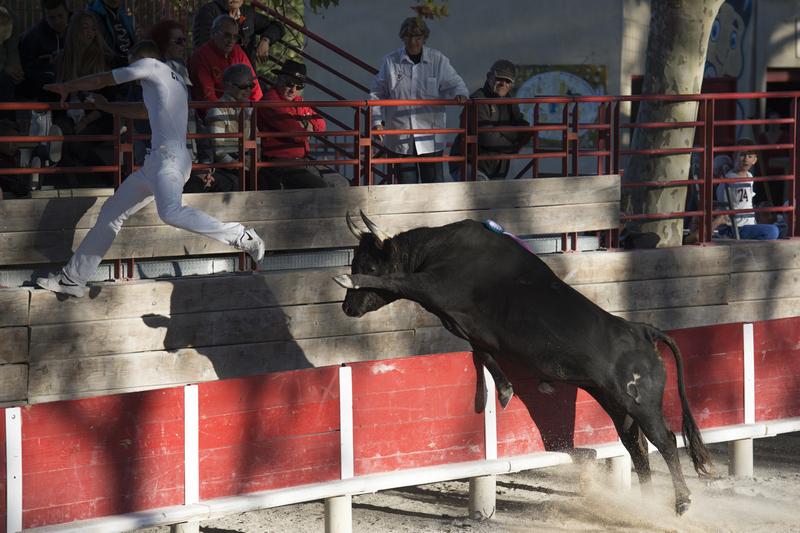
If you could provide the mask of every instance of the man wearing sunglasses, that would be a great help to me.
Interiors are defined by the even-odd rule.
[[[300,165],[283,167],[266,167],[259,170],[259,189],[284,189],[342,187],[350,186],[347,179],[324,166]],[[273,132],[313,132],[326,131],[326,122],[310,107],[292,106],[290,107],[260,107],[258,111],[258,126],[260,131]],[[278,75],[275,85],[265,93],[263,101],[302,102],[300,94],[306,83],[306,65],[288,59],[281,68],[271,70]],[[262,155],[266,161],[280,162],[293,161],[309,161],[309,137],[301,136],[291,137],[262,137]]]
[[[256,74],[249,59],[241,47],[236,44],[240,41],[239,32],[239,27],[236,21],[228,15],[220,15],[213,22],[210,40],[195,50],[189,61],[189,72],[192,85],[191,89],[193,101],[217,101],[224,93],[226,88],[222,78],[224,72],[229,66],[239,63],[243,63],[249,66],[254,78]],[[251,101],[261,100],[262,95],[260,85],[256,83],[247,98]]]
[[[477,114],[478,128],[486,128],[516,126],[530,126],[517,104],[506,104],[499,101],[495,103],[478,105]],[[474,99],[497,98],[506,98],[515,81],[516,69],[514,64],[507,60],[498,60],[492,66],[486,77],[485,85],[469,96]],[[531,133],[508,131],[480,131],[478,137],[478,154],[492,156],[516,153],[530,137]],[[468,180],[501,180],[506,178],[510,167],[510,160],[504,159],[478,160],[477,179],[473,174],[471,166],[468,167]],[[449,162],[450,174],[454,181],[461,181],[461,162]],[[461,134],[454,139],[450,152],[451,157],[461,156]],[[471,118],[469,124],[469,134],[473,135]],[[469,117],[473,116],[473,106],[469,106]]]

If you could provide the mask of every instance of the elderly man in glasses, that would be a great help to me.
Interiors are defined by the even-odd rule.
[[[415,100],[455,98],[459,102],[466,102],[469,93],[462,79],[441,52],[425,46],[430,32],[424,21],[418,21],[416,17],[409,17],[401,24],[399,35],[405,45],[385,56],[380,70],[374,79],[370,94],[371,100]],[[440,105],[420,105],[416,106],[377,106],[372,108],[371,122],[373,130],[384,130],[381,118],[385,114],[385,129],[397,130],[414,130],[441,129],[446,128],[446,108]],[[378,133],[376,137],[392,152],[391,157],[442,156],[445,145],[445,134],[417,133],[384,136]],[[438,162],[395,163],[396,179],[398,183],[437,182],[444,181],[442,163]]]
[[[262,63],[268,61],[270,45],[278,42],[284,36],[285,28],[278,22],[269,18],[241,0],[213,0],[200,6],[194,16],[193,31],[193,46],[195,50],[207,42],[211,36],[211,27],[213,22],[219,15],[228,14],[237,21],[239,28],[239,33],[242,38],[244,49],[252,63]]]
[[[343,187],[349,186],[349,180],[325,166],[299,165],[298,166],[266,167],[259,171],[259,189],[285,189]],[[310,107],[293,106],[291,107],[260,107],[258,111],[258,126],[260,131],[269,132],[313,132],[326,131],[326,122]],[[277,74],[276,84],[264,94],[263,101],[300,102],[304,101],[300,93],[304,88],[306,80],[306,65],[288,59],[281,68],[271,70]],[[308,161],[312,159],[309,155],[309,136],[293,136],[291,137],[262,137],[262,154],[265,160],[275,162],[300,161]]]
[[[473,93],[470,98],[482,99],[491,98],[506,98],[515,81],[516,69],[514,64],[507,60],[498,60],[492,66],[486,77],[485,85]],[[530,126],[517,104],[498,103],[477,105],[477,119],[479,128],[494,128],[506,126]],[[524,142],[530,137],[530,133],[509,131],[488,131],[479,131],[478,138],[478,155],[495,155],[516,153]],[[471,166],[467,166],[469,180],[504,180],[509,172],[510,160],[506,159],[478,160],[477,178],[473,174]],[[450,176],[456,181],[461,181],[461,162],[449,162]],[[449,154],[453,157],[461,155],[461,134],[455,138]],[[471,118],[468,125],[470,135],[473,135]],[[472,117],[473,110],[471,105],[468,116]]]
[[[229,66],[239,63],[243,63],[249,66],[254,78],[256,74],[246,54],[239,45],[241,42],[239,34],[239,27],[236,21],[228,15],[220,15],[213,22],[211,33],[211,40],[195,50],[189,61],[189,72],[192,85],[191,89],[193,101],[216,101],[225,91],[225,87],[222,77],[224,72]],[[255,84],[247,99],[252,101],[261,100],[262,94],[259,84]]]

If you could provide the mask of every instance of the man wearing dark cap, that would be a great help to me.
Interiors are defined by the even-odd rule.
[[[301,166],[266,167],[259,170],[259,189],[286,189],[349,186],[347,179],[325,167],[305,165]],[[312,108],[298,106],[285,107],[259,107],[258,112],[258,129],[263,132],[317,132],[326,130],[326,123]],[[281,68],[271,70],[277,74],[276,84],[264,94],[262,101],[297,102],[304,101],[300,93],[304,88],[306,80],[306,65],[288,59]],[[264,160],[274,162],[301,161],[310,161],[308,137],[300,136],[285,137],[262,137],[262,155]]]
[[[498,102],[497,104],[478,104],[477,117],[479,129],[496,127],[519,126],[530,126],[517,104],[507,104]],[[507,60],[498,60],[492,66],[486,77],[485,85],[469,96],[474,99],[495,98],[506,98],[515,79],[516,69],[513,63]],[[478,138],[478,154],[486,156],[516,153],[525,139],[529,135],[521,131],[480,131]],[[467,165],[469,180],[499,180],[507,178],[511,160],[494,159],[478,160],[477,179],[473,174],[471,167]],[[458,162],[449,162],[451,177],[456,181],[460,181],[462,164]],[[461,156],[461,138],[460,133],[453,142],[450,153],[450,157]],[[472,116],[474,107],[470,106],[468,117]],[[471,119],[469,125],[469,133],[473,135]]]

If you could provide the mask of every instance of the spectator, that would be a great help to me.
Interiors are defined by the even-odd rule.
[[[51,83],[55,81],[55,65],[56,59],[63,48],[70,16],[64,0],[40,0],[42,18],[29,29],[25,33],[20,39],[19,48],[21,63],[26,80],[30,80],[26,93],[40,101],[47,100],[51,93],[42,90],[42,86],[46,83]]]
[[[732,210],[753,209],[753,199],[755,195],[753,191],[753,181],[746,181],[726,184],[722,183],[717,187],[716,194],[718,201],[727,203]],[[774,240],[778,238],[779,231],[776,226],[769,224],[757,224],[753,212],[733,215],[741,239]],[[755,146],[755,142],[747,137],[737,140],[738,149],[734,157],[735,165],[734,169],[727,173],[726,178],[752,178],[750,171],[755,165],[758,159],[755,150],[748,147]],[[720,226],[719,233],[721,237],[733,237],[733,229],[729,220],[728,223]],[[731,198],[728,202],[728,192],[726,188],[730,190]]]
[[[104,44],[97,29],[96,18],[87,10],[75,12],[68,26],[66,39],[63,50],[56,60],[56,79],[58,83],[63,83],[89,75],[103,73],[106,68],[106,57],[104,53]],[[88,135],[111,134],[113,129],[113,116],[98,109],[72,109],[65,111],[53,111],[53,124],[49,134],[55,136]],[[101,166],[106,163],[100,155],[97,142],[87,141],[71,141],[63,145],[59,142],[52,142],[50,150],[50,159],[54,162],[61,162],[62,166]],[[57,187],[111,187],[111,176],[105,174],[83,173],[77,182],[67,177],[52,185]],[[69,94],[67,101],[71,103],[91,102],[88,91],[76,91]],[[98,91],[109,101],[116,101],[116,88],[112,86]],[[69,183],[65,184],[63,180],[68,179]]]
[[[87,5],[87,9],[94,15],[97,21],[98,31],[106,46],[105,50],[109,53],[107,63],[112,69],[127,66],[128,62],[128,51],[136,42],[133,18],[126,13],[121,0],[96,0]]]
[[[252,108],[248,108],[220,106],[209,110],[205,122],[208,133],[216,134],[223,133],[240,133],[240,118],[243,111],[245,115],[244,122],[246,135],[250,135]],[[246,102],[255,84],[255,78],[249,65],[238,63],[227,68],[222,77],[226,90],[222,97],[218,101],[219,103],[232,102]],[[215,163],[232,163],[239,162],[239,138],[215,138],[210,141]],[[235,190],[238,179],[234,171],[223,169],[215,169],[214,174],[206,179],[212,181],[206,183],[206,190],[213,192],[222,192]],[[245,166],[250,167],[250,155],[246,155]]]
[[[239,27],[240,44],[250,60],[251,65],[268,61],[270,45],[279,41],[285,33],[285,28],[279,22],[271,20],[266,16],[257,12],[252,6],[244,5],[243,0],[214,0],[201,6],[194,16],[193,33],[193,47],[195,51],[210,39],[212,30],[212,24],[217,17],[224,14],[231,16],[237,23]],[[256,42],[256,36],[261,38]]]
[[[14,97],[16,86],[24,81],[25,77],[21,64],[18,47],[19,43],[20,25],[16,12],[9,6],[3,6],[4,0],[0,5],[0,102],[15,102]],[[12,110],[2,110],[0,114],[0,119],[8,119],[14,121],[17,114]]]
[[[466,102],[469,93],[464,83],[446,57],[437,50],[425,46],[430,32],[424,21],[418,21],[417,17],[409,17],[401,24],[399,35],[405,45],[385,56],[379,73],[375,76],[370,94],[371,100],[401,99],[435,99],[454,98],[460,103]],[[385,124],[387,129],[442,129],[446,127],[446,110],[444,106],[387,106],[385,110]],[[414,133],[386,136],[385,145],[392,153],[392,157],[442,156],[445,143],[445,134]],[[442,163],[438,162],[418,163],[399,163],[395,165],[397,183],[444,182]],[[384,130],[381,119],[384,108],[376,106],[372,108],[372,130]],[[383,141],[383,135],[375,134],[379,141]]]
[[[285,189],[343,187],[349,186],[349,182],[341,175],[325,167],[307,166],[267,167],[259,171],[259,189]],[[326,122],[309,107],[259,107],[258,122],[260,131],[273,132],[281,132],[326,131]],[[272,70],[278,75],[275,85],[265,93],[263,101],[285,101],[302,102],[303,98],[299,93],[303,90],[306,79],[306,65],[289,60],[281,68]],[[266,161],[302,161],[313,160],[309,155],[308,137],[262,137],[262,153]]]
[[[195,50],[189,61],[189,72],[192,83],[192,98],[196,101],[216,101],[225,91],[225,87],[222,81],[222,74],[228,66],[238,63],[245,63],[250,67],[254,77],[256,76],[251,64],[243,50],[236,43],[239,38],[238,25],[234,19],[228,15],[220,15],[213,22],[210,40]],[[256,84],[247,99],[253,101],[261,100],[262,94],[260,86]]]
[[[515,80],[516,69],[513,63],[507,60],[498,60],[492,66],[486,77],[485,85],[473,93],[470,98],[506,98]],[[479,105],[477,111],[478,128],[512,126],[530,126],[517,104],[499,104]],[[483,131],[478,134],[478,155],[488,155],[509,154],[518,152],[522,141],[528,137],[526,133],[506,131],[499,132]],[[493,159],[478,161],[477,180],[504,180],[509,172],[510,160]],[[457,182],[461,179],[461,162],[450,162],[449,167],[452,178]],[[461,155],[461,135],[459,134],[453,142],[449,156],[454,157]],[[470,135],[474,135],[469,121],[468,130]],[[475,179],[470,166],[469,179]],[[465,127],[462,121],[461,127]]]
[[[18,175],[0,174],[0,199],[3,199],[3,192],[8,192],[12,193],[17,197],[27,196],[31,188],[27,185],[31,175]],[[20,153],[17,142],[10,142],[0,141],[0,169],[20,168]],[[13,136],[19,136],[20,132],[15,122],[3,118],[0,122],[0,137]]]

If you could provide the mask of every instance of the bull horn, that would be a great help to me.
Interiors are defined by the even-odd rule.
[[[348,211],[346,214],[346,219],[348,227],[355,237],[360,240],[363,233],[355,224],[352,219]]]
[[[382,248],[383,244],[391,238],[371,221],[367,217],[362,210],[361,217],[364,222],[371,233],[375,236],[378,241],[379,248]]]

